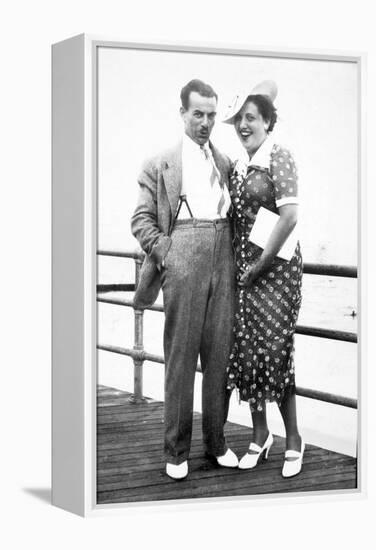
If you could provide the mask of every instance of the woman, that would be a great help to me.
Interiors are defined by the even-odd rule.
[[[246,455],[240,460],[239,468],[246,469],[255,467],[261,457],[267,458],[274,439],[267,426],[266,402],[277,401],[286,431],[286,450],[282,473],[283,477],[292,477],[301,471],[304,448],[304,443],[297,429],[293,347],[294,334],[301,301],[302,259],[298,241],[291,260],[282,259],[277,255],[297,222],[297,180],[295,164],[290,152],[276,144],[269,135],[273,130],[277,117],[273,102],[277,94],[276,84],[272,81],[264,81],[247,94],[237,97],[224,122],[234,125],[238,136],[247,153],[247,161],[235,164],[230,186],[230,192],[234,208],[235,228],[235,252],[237,272],[237,286],[234,340],[228,370],[228,389],[238,388],[241,399],[249,402],[253,424],[253,437]],[[279,215],[278,220],[267,239],[263,249],[251,242],[249,236],[261,206]]]

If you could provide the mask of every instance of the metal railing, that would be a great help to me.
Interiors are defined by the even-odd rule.
[[[134,364],[134,392],[132,398],[134,402],[144,401],[143,392],[143,365],[145,360],[157,363],[164,363],[164,357],[145,352],[143,338],[143,318],[144,312],[134,308],[133,299],[113,298],[101,295],[96,297],[98,302],[128,307],[132,307],[134,311],[134,345],[132,349],[97,343],[97,349],[132,357]],[[124,291],[134,291],[138,284],[140,271],[144,256],[143,252],[133,252],[102,250],[98,250],[97,255],[133,259],[135,263],[135,284],[123,284],[97,285],[97,292]],[[334,340],[357,343],[357,333],[301,325],[297,325],[296,330],[297,334]],[[352,266],[328,265],[309,263],[304,263],[303,272],[307,274],[352,278],[357,278],[357,268]],[[356,409],[358,404],[356,399],[325,392],[308,388],[296,387],[296,395]],[[164,312],[163,306],[156,304],[146,309],[158,312]],[[201,366],[197,364],[197,372],[201,372]]]

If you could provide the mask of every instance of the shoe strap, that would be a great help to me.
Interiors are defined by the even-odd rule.
[[[256,453],[260,453],[262,450],[262,448],[255,443],[253,441],[249,446],[248,453],[250,454],[254,454],[249,452],[251,451],[254,451]]]
[[[287,450],[285,453],[285,458],[288,459],[298,459],[301,457],[302,453],[298,451],[294,450]]]

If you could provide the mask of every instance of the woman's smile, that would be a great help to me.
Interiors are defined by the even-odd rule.
[[[235,117],[235,129],[240,140],[250,156],[253,155],[267,137],[267,132],[268,122],[264,120],[259,112],[258,108],[252,101],[248,101]]]

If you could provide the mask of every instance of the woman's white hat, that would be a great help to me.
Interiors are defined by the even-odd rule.
[[[278,90],[275,81],[271,80],[265,80],[255,86],[251,91],[247,90],[248,91],[243,90],[236,95],[228,108],[228,110],[222,122],[230,124],[234,124],[234,119],[237,114],[241,109],[249,96],[252,95],[264,95],[270,98],[273,103],[277,95]]]

